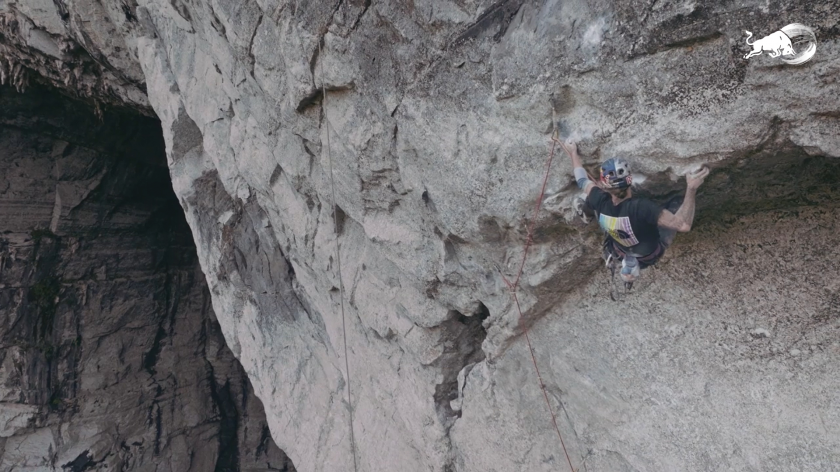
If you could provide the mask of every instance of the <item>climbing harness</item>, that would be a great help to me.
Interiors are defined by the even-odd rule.
[[[611,253],[606,256],[606,266],[610,272],[611,276],[611,285],[610,296],[613,301],[621,302],[625,301],[626,295],[629,294],[633,286],[633,282],[624,282],[623,290],[620,289],[616,277],[616,272],[618,268],[620,259],[615,254]]]
[[[336,240],[335,251],[339,284],[339,291],[341,306],[341,312],[342,330],[344,349],[345,373],[347,381],[347,402],[349,415],[349,419],[351,450],[353,458],[353,470],[357,471],[356,449],[354,431],[353,410],[351,398],[351,381],[348,356],[344,301],[344,292],[343,281],[341,273],[341,259],[339,249],[338,219],[336,201],[330,138],[329,123],[327,116],[327,96],[323,68],[323,61],[321,61],[322,100],[323,100],[322,108],[324,117],[324,125],[326,132],[326,143],[330,174],[330,179],[333,213],[334,232]],[[323,59],[321,41],[318,43],[319,57]]]
[[[625,301],[626,295],[632,290],[633,282],[623,282],[623,290],[619,287],[619,282],[616,278],[616,272],[620,270],[620,263],[623,258],[623,254],[620,254],[614,247],[613,241],[609,237],[605,235],[602,254],[607,268],[610,272],[610,296],[613,301],[620,302]]]
[[[620,271],[620,262],[625,258],[625,253],[617,247],[615,242],[609,236],[605,234],[602,256],[606,266],[610,272],[611,282],[610,296],[613,301],[623,302],[628,294],[632,291],[634,282],[624,282],[622,291],[619,285],[619,281],[616,278],[616,271]],[[636,258],[640,270],[646,267],[652,267],[663,254],[665,250],[661,243],[651,254]]]
[[[522,275],[528,252],[533,241],[533,233],[544,196],[552,162],[555,155],[556,145],[559,141],[557,138],[557,131],[556,126],[552,136],[552,146],[546,164],[546,170],[541,190],[535,206],[533,217],[527,233],[525,246],[520,266],[515,280],[511,282],[506,278],[502,272],[500,267],[496,267],[509,290],[513,299],[521,320],[523,316],[517,293],[518,286]],[[535,369],[541,390],[552,420],[553,425],[561,444],[565,457],[572,472],[577,472],[572,463],[564,441],[558,425],[555,413],[551,406],[545,386],[537,363],[535,354],[530,340],[528,325],[524,330],[524,334]],[[556,118],[552,121],[556,124]],[[581,464],[585,467],[585,462]]]

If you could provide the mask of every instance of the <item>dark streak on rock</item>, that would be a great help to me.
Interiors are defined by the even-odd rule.
[[[154,455],[159,455],[160,451],[162,432],[162,411],[159,404],[156,401],[153,406],[155,411],[154,424],[155,429],[154,450]],[[158,396],[162,393],[162,389],[158,386]]]
[[[93,459],[90,454],[90,451],[86,450],[83,452],[72,461],[66,463],[61,467],[67,472],[82,472],[93,469],[97,463],[93,461]]]
[[[295,110],[299,113],[303,113],[311,106],[322,103],[323,99],[323,89],[319,87],[311,90],[311,92],[300,100]],[[352,90],[356,87],[354,81],[346,84],[335,86],[326,86],[326,92],[342,92]]]
[[[213,9],[211,3],[206,6],[209,8],[211,16],[210,24],[220,35],[225,36],[226,34],[226,29],[223,24],[218,17]],[[253,42],[253,35],[251,40]],[[256,28],[255,31],[256,34]],[[250,47],[249,50],[250,53]]]
[[[336,233],[339,235],[343,234],[346,220],[347,216],[340,206],[335,205],[335,223]]]
[[[277,179],[281,176],[283,171],[282,167],[278,164],[277,164],[270,177],[269,182],[270,186],[272,186],[276,183]]]
[[[238,434],[239,414],[236,408],[231,391],[231,386],[229,380],[219,387],[216,382],[212,365],[209,365],[210,373],[209,378],[211,398],[216,408],[220,424],[220,428],[218,436],[219,446],[215,472],[238,472],[239,454]]]
[[[180,0],[170,0],[171,5],[178,13],[184,20],[191,24],[192,24],[192,18],[186,5]]]
[[[249,40],[249,44],[247,52],[249,60],[249,72],[252,77],[254,76],[254,70],[256,61],[253,53],[253,49],[255,38],[258,32],[263,20],[265,15],[260,15],[258,19],[257,24]]]
[[[156,375],[156,371],[154,367],[156,363],[162,347],[162,340],[166,335],[166,331],[163,326],[165,320],[161,320],[157,330],[153,345],[149,352],[146,353],[143,360],[143,368],[151,375]]]
[[[525,2],[525,0],[503,0],[490,7],[471,25],[458,35],[449,44],[448,49],[455,49],[469,40],[475,39],[485,32],[493,28],[498,28],[492,37],[493,41],[498,42],[505,34],[509,25],[521,7]]]
[[[322,98],[322,90],[319,88],[315,88],[311,93],[300,100],[296,108],[297,113],[302,113],[308,108],[313,105],[320,103]]]
[[[132,9],[132,6],[122,2],[122,9],[125,16],[126,21],[129,22],[136,23],[137,19],[136,15]],[[135,9],[136,9],[136,5],[133,5]]]
[[[489,311],[483,303],[479,302],[476,311],[470,316],[466,316],[459,312],[454,310],[450,312],[449,319],[434,329],[443,331],[443,338],[444,352],[433,364],[440,367],[445,379],[435,387],[434,400],[445,427],[450,428],[455,419],[461,417],[461,412],[452,410],[450,402],[458,398],[458,374],[466,366],[482,361],[486,356],[480,347],[487,335],[483,322],[490,317]]]
[[[265,453],[267,449],[269,438],[270,440],[270,431],[269,426],[265,424],[261,432],[261,436],[260,441],[256,450],[256,455],[259,456]]]
[[[371,1],[373,0],[365,0],[363,5],[363,9],[362,11],[357,17],[353,24],[350,28],[351,30],[355,30],[361,20],[367,12],[370,6],[371,6]]]
[[[712,32],[678,40],[664,44],[657,52],[668,49],[674,48],[691,47],[703,44],[703,43],[710,42],[724,35],[719,31],[712,31]]]

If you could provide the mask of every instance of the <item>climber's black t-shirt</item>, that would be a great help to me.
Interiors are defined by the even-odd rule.
[[[657,222],[661,213],[662,209],[650,200],[642,198],[631,198],[620,203],[616,206],[612,202],[611,195],[596,186],[589,193],[586,202],[599,216],[599,224],[604,231],[627,252],[638,257],[647,256],[656,250],[660,240]]]

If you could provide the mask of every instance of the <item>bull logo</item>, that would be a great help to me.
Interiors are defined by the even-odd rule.
[[[816,49],[816,39],[812,29],[804,25],[795,23],[786,26],[782,29],[760,39],[749,42],[754,33],[747,31],[746,43],[753,48],[748,54],[744,55],[744,60],[768,51],[770,57],[775,58],[782,56],[781,60],[786,63],[796,65],[805,63],[814,56]]]
[[[777,31],[763,38],[750,43],[749,39],[753,36],[752,32],[746,30],[747,36],[746,43],[754,49],[743,57],[747,59],[766,51],[770,52],[770,57],[774,58],[783,55],[795,55],[790,38],[786,34],[781,31]]]

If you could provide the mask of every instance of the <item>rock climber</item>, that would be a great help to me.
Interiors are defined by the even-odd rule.
[[[679,200],[672,200],[664,209],[648,199],[633,196],[632,175],[628,162],[621,158],[611,158],[602,163],[600,169],[600,186],[590,181],[581,163],[575,143],[558,141],[571,158],[577,183],[587,196],[577,204],[579,213],[593,211],[597,214],[600,227],[606,232],[605,251],[616,255],[622,260],[621,279],[626,282],[632,282],[640,276],[640,269],[655,264],[673,241],[677,232],[687,232],[691,229],[695,212],[695,199],[697,190],[709,173],[709,169],[705,166],[696,173],[686,175],[686,193],[680,205]]]

